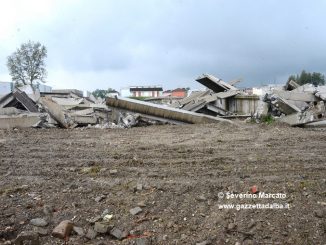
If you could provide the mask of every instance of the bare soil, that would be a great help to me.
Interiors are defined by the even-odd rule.
[[[62,240],[51,236],[52,229],[64,219],[72,219],[75,225],[83,228],[85,232],[94,226],[90,221],[107,209],[114,216],[109,222],[111,226],[130,233],[128,237],[120,241],[108,234],[98,234],[96,238],[90,240],[72,233],[67,244],[139,244],[230,244],[326,244],[326,131],[317,131],[298,128],[291,128],[280,124],[268,125],[260,125],[239,123],[239,126],[220,124],[168,126],[156,126],[127,129],[76,129],[72,130],[48,129],[4,130],[0,131],[0,242],[13,241],[21,231],[32,231],[38,228],[30,224],[30,220],[36,218],[44,218],[50,223],[45,228],[48,234],[41,237],[41,244],[63,244]],[[227,193],[240,194],[250,193],[250,188],[255,185],[261,193],[285,193],[287,198],[255,199],[226,199]],[[222,204],[258,204],[260,203],[276,203],[284,205],[289,204],[290,209],[248,209],[225,209]],[[143,211],[136,215],[130,214],[129,210],[140,205]],[[50,207],[52,213],[48,214],[43,210]],[[103,199],[98,202],[94,200],[102,195]],[[224,193],[223,199],[219,193]]]

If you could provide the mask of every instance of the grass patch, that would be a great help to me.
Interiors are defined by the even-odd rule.
[[[272,115],[268,115],[266,116],[262,116],[261,118],[261,122],[268,124],[271,124],[275,122],[275,120],[273,116]]]

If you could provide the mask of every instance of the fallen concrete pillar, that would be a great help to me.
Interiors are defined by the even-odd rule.
[[[57,121],[59,125],[65,128],[73,128],[77,126],[74,122],[69,116],[70,115],[66,114],[61,106],[54,102],[49,98],[43,97],[44,98],[40,98],[40,103],[44,106],[46,111],[50,114],[53,119]]]
[[[119,97],[113,98],[107,98],[106,102],[108,106],[109,106],[126,110],[137,113],[159,117],[178,121],[182,122],[193,123],[193,124],[198,123],[210,123],[225,122],[232,123],[231,121],[224,119],[216,117],[209,116],[202,114],[187,111],[180,109],[172,108],[160,105],[150,103],[136,100]]]

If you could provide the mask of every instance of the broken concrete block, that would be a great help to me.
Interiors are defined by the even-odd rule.
[[[91,228],[89,228],[87,232],[85,237],[91,240],[95,238],[97,236],[97,232],[95,231]]]
[[[40,245],[39,236],[36,232],[26,231],[24,231],[20,233],[15,240],[15,244],[18,245],[23,245],[29,242],[28,244],[33,245]]]
[[[285,86],[285,90],[286,90],[290,91],[299,87],[300,87],[300,85],[294,81],[292,80],[291,80],[287,82]]]
[[[48,224],[49,223],[45,220],[41,218],[37,218],[30,220],[30,224],[34,226],[43,227],[47,226]]]
[[[326,92],[324,91],[322,92],[318,92],[314,95],[317,97],[321,99],[322,100],[326,101]]]
[[[87,220],[89,223],[93,224],[98,221],[102,219],[103,218],[99,215],[95,217]]]
[[[97,233],[101,233],[102,234],[107,233],[110,226],[109,225],[107,222],[95,222],[94,229]]]
[[[127,237],[128,236],[128,232],[124,232],[119,229],[115,227],[110,231],[110,235],[114,237],[119,240],[121,240]]]
[[[275,106],[278,110],[286,115],[293,114],[291,113],[301,112],[301,110],[290,102],[284,99],[277,97],[273,97],[276,99],[272,100],[271,104]]]
[[[143,185],[141,183],[137,183],[136,188],[137,191],[142,191],[143,189]]]
[[[95,198],[96,203],[97,202],[100,202],[107,197],[104,195],[102,195]]]
[[[118,173],[118,170],[116,169],[112,169],[108,171],[110,172],[109,173],[112,175],[114,175]]]
[[[57,226],[56,226],[52,232],[52,236],[55,237],[62,239],[64,239],[69,236],[73,228],[73,223],[69,220],[64,220]]]
[[[47,236],[48,234],[48,229],[43,228],[39,227],[37,227],[33,230],[36,232],[41,236]]]
[[[142,212],[142,209],[140,207],[136,207],[132,209],[130,209],[130,213],[133,215],[136,215]]]
[[[73,226],[73,231],[79,236],[85,236],[85,233],[83,228],[77,226]]]
[[[110,221],[113,217],[114,216],[110,214],[106,214],[103,218],[103,221]]]
[[[323,101],[319,101],[321,102],[314,102],[317,104],[305,111],[296,113],[280,118],[279,121],[282,122],[286,123],[292,126],[296,126],[305,124],[317,121],[320,121],[325,120],[325,106]]]
[[[151,243],[151,242],[150,238],[138,238],[135,240],[135,244],[138,245],[150,245]]]
[[[10,116],[0,115],[0,129],[20,128],[28,128],[32,127],[37,124],[41,121],[41,114],[39,113],[27,113],[29,114],[23,113],[25,114],[14,115]]]

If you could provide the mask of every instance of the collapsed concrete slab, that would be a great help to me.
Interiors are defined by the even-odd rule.
[[[0,103],[0,108],[10,107],[14,107],[18,109],[25,110],[30,112],[34,112],[34,113],[38,112],[38,108],[36,104],[32,99],[28,97],[26,93],[21,91],[17,89],[17,90],[6,95],[1,98]]]
[[[286,100],[298,101],[309,102],[319,101],[320,99],[317,98],[313,92],[304,92],[288,91],[274,90],[273,93]]]
[[[289,101],[278,97],[276,97],[271,103],[281,112],[286,115],[293,114],[291,113],[301,112],[301,110],[296,106]]]
[[[207,74],[203,74],[203,75],[197,78],[196,81],[200,83],[206,87],[210,89],[216,93],[223,92],[230,90],[237,90],[237,88],[225,82],[221,79],[217,78],[212,75]]]
[[[286,123],[292,126],[297,126],[313,122],[325,120],[325,105],[323,101],[319,101],[321,102],[315,102],[315,103],[312,107],[305,111],[296,113],[286,116],[280,118],[279,121],[282,122]]]
[[[200,123],[214,123],[221,122],[232,123],[231,121],[224,119],[187,111],[179,109],[166,107],[161,105],[153,104],[147,102],[130,99],[119,97],[113,98],[107,98],[106,102],[109,107],[119,108],[130,111],[136,113],[158,117],[158,118],[175,120],[180,122],[184,122],[193,124]]]

